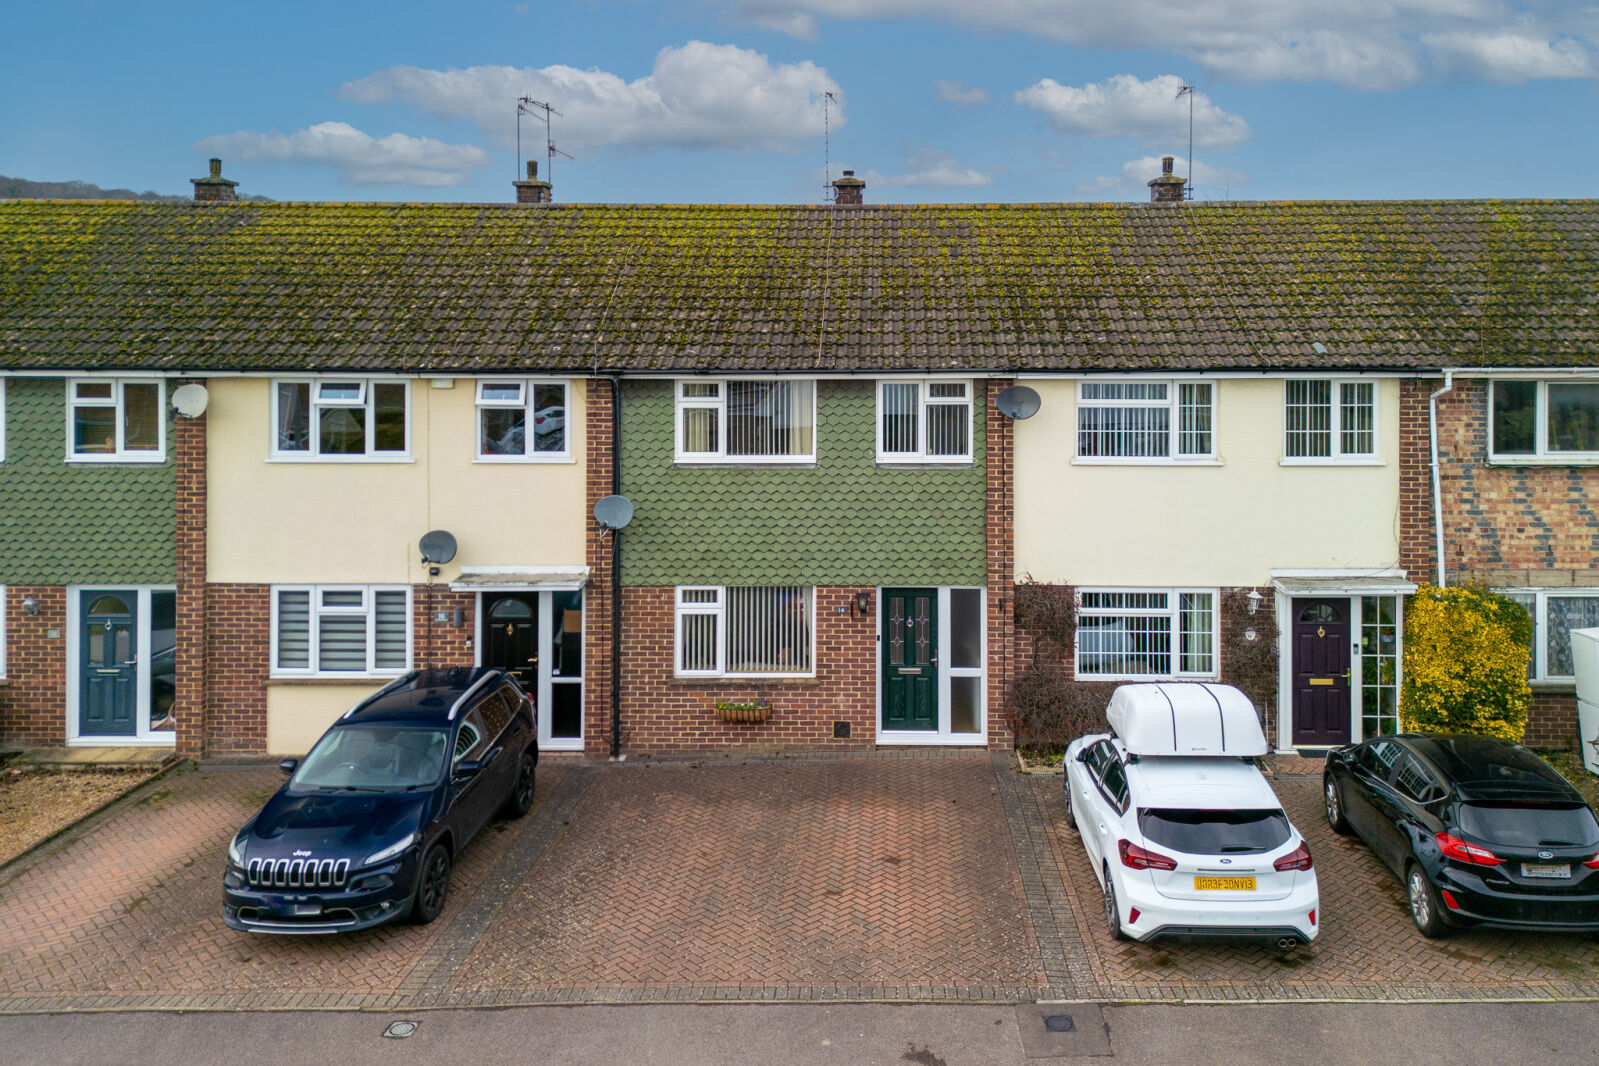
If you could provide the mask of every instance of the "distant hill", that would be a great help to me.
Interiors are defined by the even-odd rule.
[[[95,184],[79,181],[34,181],[0,175],[0,199],[87,199],[132,200],[155,202],[187,202],[193,199],[191,195],[165,195],[153,191],[135,192],[127,188],[103,189]],[[269,198],[262,196],[239,196],[241,200],[271,202]]]

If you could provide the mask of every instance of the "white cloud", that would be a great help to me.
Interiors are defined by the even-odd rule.
[[[1090,48],[1167,50],[1190,57],[1218,75],[1241,81],[1332,82],[1359,89],[1390,90],[1418,82],[1435,70],[1499,81],[1549,77],[1595,76],[1589,57],[1597,30],[1592,4],[1545,0],[1115,0],[983,0],[723,0],[744,21],[806,18],[813,34],[816,20],[929,19],[987,30],[1015,32]],[[1462,36],[1492,43],[1458,40]]]
[[[343,122],[323,122],[292,134],[241,131],[205,138],[194,145],[195,150],[252,162],[274,162],[335,167],[342,182],[359,186],[397,184],[439,188],[464,184],[471,172],[491,165],[489,154],[472,145],[457,145],[395,133],[377,139]]]
[[[988,90],[980,87],[967,87],[964,82],[939,79],[934,80],[937,101],[961,107],[971,107],[989,102],[990,94]]]
[[[1421,39],[1431,49],[1439,68],[1455,75],[1505,84],[1517,84],[1540,78],[1587,78],[1596,75],[1591,49],[1571,37],[1553,41],[1511,32],[1497,34],[1459,32],[1426,35]]]
[[[937,189],[969,189],[992,185],[995,181],[991,176],[964,165],[950,152],[924,145],[909,155],[906,163],[913,169],[904,174],[884,174],[870,169],[865,176],[868,187],[907,187]]]
[[[804,41],[815,41],[818,37],[818,25],[815,17],[807,13],[774,11],[766,13],[756,13],[741,21],[760,28],[783,34]]]
[[[665,47],[657,54],[652,73],[629,82],[612,73],[558,65],[541,68],[481,66],[458,70],[431,70],[406,66],[390,68],[345,84],[338,93],[343,100],[360,103],[402,102],[438,117],[473,120],[484,135],[505,146],[515,142],[515,100],[526,95],[549,103],[562,115],[553,121],[552,137],[563,151],[575,152],[613,146],[663,146],[733,150],[790,150],[796,142],[823,134],[822,93],[832,92],[841,103],[843,92],[825,70],[808,61],[774,65],[762,53],[692,40],[680,48]],[[841,107],[835,107],[830,121],[837,126],[846,122]]]
[[[1119,175],[1098,177],[1078,187],[1078,192],[1086,196],[1147,199],[1149,181],[1161,175],[1163,160],[1155,156],[1145,156],[1125,162]],[[1228,196],[1232,188],[1250,181],[1252,177],[1245,172],[1230,168],[1213,166],[1195,159],[1193,178],[1201,199],[1212,200]],[[1188,177],[1187,159],[1177,158],[1174,162],[1174,175]]]
[[[1177,95],[1184,83],[1181,78],[1169,74],[1143,81],[1131,74],[1117,74],[1101,82],[1078,87],[1065,86],[1047,78],[1013,95],[1016,102],[1045,114],[1056,131],[1085,133],[1097,137],[1127,136],[1148,139],[1168,139],[1187,130],[1190,101]],[[1196,91],[1193,95],[1193,127],[1196,144],[1211,149],[1235,148],[1252,134],[1244,119],[1221,110],[1204,93]]]

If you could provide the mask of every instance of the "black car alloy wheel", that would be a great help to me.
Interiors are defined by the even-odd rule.
[[[442,844],[435,844],[427,853],[421,868],[412,917],[417,924],[426,924],[432,921],[442,912],[447,898],[452,864],[448,849]]]
[[[1350,827],[1343,813],[1337,783],[1329,776],[1324,782],[1324,798],[1326,818],[1329,825],[1334,831],[1343,834],[1347,833]]]
[[[1406,869],[1406,886],[1410,910],[1415,925],[1426,938],[1439,938],[1446,934],[1448,927],[1441,910],[1441,900],[1419,863],[1412,862]]]
[[[520,760],[516,782],[512,792],[507,798],[504,807],[504,815],[515,818],[525,815],[531,808],[535,791],[535,761],[532,754],[524,753]]]

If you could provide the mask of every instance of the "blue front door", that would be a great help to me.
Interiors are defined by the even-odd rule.
[[[80,679],[79,736],[111,736],[134,735],[137,731],[138,692],[137,685],[137,593],[132,591],[89,591],[80,592]]]

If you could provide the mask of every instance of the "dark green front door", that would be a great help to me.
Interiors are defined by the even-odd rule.
[[[883,592],[882,625],[883,675],[883,729],[888,730],[936,730],[938,726],[937,588],[886,588]]]
[[[132,735],[137,732],[137,593],[132,591],[85,591],[80,593],[80,681],[79,734],[83,736],[111,736]]]

